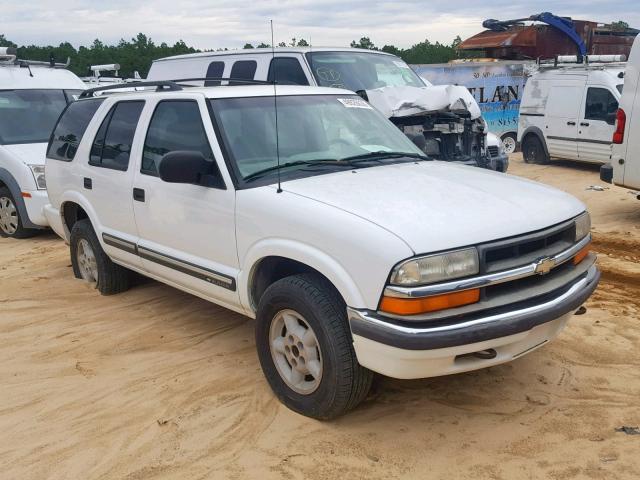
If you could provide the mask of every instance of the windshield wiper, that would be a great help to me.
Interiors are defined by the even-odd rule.
[[[352,167],[348,162],[343,162],[338,159],[319,159],[317,160],[309,160],[288,162],[279,165],[275,165],[256,171],[244,177],[244,181],[249,181],[261,177],[266,174],[285,168],[296,166],[316,166],[323,165],[343,167]]]
[[[362,161],[377,160],[401,158],[404,157],[423,160],[431,160],[429,157],[423,154],[400,152],[377,151],[346,157],[340,159],[341,162],[354,163]]]

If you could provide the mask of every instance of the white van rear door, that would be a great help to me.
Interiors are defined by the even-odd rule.
[[[578,130],[577,126],[584,85],[582,80],[572,81],[559,81],[552,84],[546,106],[545,131],[547,146],[550,156],[569,159],[578,159],[578,152],[576,138]]]
[[[589,85],[585,90],[577,137],[578,155],[580,161],[599,163],[605,163],[610,161],[612,136],[614,131],[615,117],[618,106],[618,97],[607,87],[603,85]]]

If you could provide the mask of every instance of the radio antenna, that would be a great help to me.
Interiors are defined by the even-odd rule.
[[[276,139],[276,146],[277,168],[277,182],[278,180],[277,194],[282,192],[281,186],[280,165],[279,145],[278,122],[277,97],[276,83],[278,78],[277,73],[277,64],[275,61],[275,48],[274,37],[273,20],[270,20],[271,37],[272,43],[271,42],[272,56],[272,64],[274,68],[273,84],[274,98],[275,123]]]

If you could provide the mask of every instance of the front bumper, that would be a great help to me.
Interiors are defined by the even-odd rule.
[[[354,348],[360,364],[378,373],[397,378],[422,378],[466,371],[506,362],[531,351],[556,336],[564,327],[569,317],[595,291],[601,274],[594,264],[587,272],[565,288],[563,292],[553,298],[535,304],[506,310],[498,308],[463,317],[457,317],[450,323],[443,321],[413,325],[397,322],[371,311],[365,310],[348,309],[348,317],[354,341]],[[497,355],[490,359],[482,359],[467,355],[493,348]]]
[[[43,228],[49,225],[44,213],[44,208],[49,202],[48,196],[46,190],[29,190],[24,192],[31,196],[25,197],[23,194],[22,199],[24,203],[28,218],[28,222],[22,222],[29,228]]]
[[[62,217],[59,210],[54,208],[51,204],[47,204],[44,208],[44,213],[48,223],[51,228],[54,232],[68,243],[68,239],[66,230],[63,224]]]

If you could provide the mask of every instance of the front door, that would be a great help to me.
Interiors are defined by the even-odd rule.
[[[235,234],[235,191],[230,181],[226,179],[226,189],[189,184],[167,183],[159,178],[157,167],[159,160],[166,154],[173,151],[199,151],[211,162],[221,159],[219,165],[224,166],[204,99],[196,97],[177,100],[166,100],[158,102],[151,116],[134,181],[134,210],[140,238],[138,249],[145,271],[170,283],[233,308],[239,304],[236,283],[238,268]]]
[[[611,145],[614,128],[616,112],[618,108],[618,100],[610,90],[603,86],[589,86],[586,90],[578,130],[578,156],[581,161],[603,163],[609,162],[611,154]]]
[[[544,130],[549,155],[553,157],[576,160],[578,156],[576,137],[578,131],[577,126],[584,86],[578,81],[557,81],[551,86],[546,106],[545,131]]]

